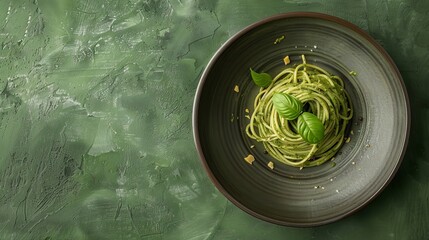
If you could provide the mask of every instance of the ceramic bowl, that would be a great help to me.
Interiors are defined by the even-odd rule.
[[[196,93],[193,111],[193,123],[194,137],[197,150],[208,175],[216,187],[234,204],[251,215],[276,224],[301,227],[321,225],[335,221],[344,217],[363,207],[383,190],[398,170],[406,148],[410,125],[410,107],[405,87],[399,71],[392,60],[383,48],[365,32],[349,22],[335,17],[317,13],[299,12],[273,16],[248,26],[233,36],[215,53],[202,75]],[[348,133],[351,142],[345,143],[333,160],[319,166],[301,169],[282,164],[265,153],[262,145],[248,138],[244,130],[249,121],[245,109],[253,109],[253,102],[259,88],[253,84],[249,74],[249,67],[274,75],[285,67],[283,59],[286,55],[290,56],[292,63],[299,62],[302,54],[306,56],[307,61],[324,68],[330,72],[343,78],[353,103],[354,113]],[[250,154],[256,159],[251,166],[243,159]],[[275,163],[275,169],[270,169],[266,164],[271,161]],[[350,75],[351,71],[357,72],[356,76]],[[273,44],[279,38],[281,42]]]

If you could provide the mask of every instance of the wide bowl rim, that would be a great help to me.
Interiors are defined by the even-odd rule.
[[[290,12],[275,15],[265,18],[247,26],[230,37],[214,54],[208,63],[200,78],[195,94],[192,112],[192,123],[194,143],[200,160],[204,168],[210,179],[217,189],[231,202],[236,206],[247,213],[255,217],[268,222],[280,225],[292,227],[313,227],[328,224],[336,221],[353,214],[364,207],[378,196],[390,183],[396,174],[403,160],[407,147],[409,139],[411,120],[410,103],[405,84],[399,70],[393,60],[384,48],[372,37],[366,32],[354,24],[338,17],[322,13],[314,12]],[[252,210],[247,207],[234,198],[220,183],[213,173],[207,162],[201,146],[198,124],[198,112],[201,95],[203,87],[208,76],[216,61],[230,45],[251,30],[272,21],[287,19],[289,18],[312,18],[334,22],[351,30],[363,37],[379,51],[388,65],[393,69],[393,73],[399,81],[405,98],[406,109],[406,132],[403,147],[397,163],[393,170],[376,192],[370,196],[364,201],[349,211],[325,220],[310,222],[289,222],[283,221],[266,216]]]

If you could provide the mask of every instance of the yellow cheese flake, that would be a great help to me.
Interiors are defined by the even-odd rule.
[[[283,60],[285,65],[288,65],[290,63],[290,59],[289,56],[286,56],[286,58],[285,56]]]
[[[247,113],[251,112],[249,110],[249,109],[246,108],[245,111]]]
[[[250,164],[252,164],[255,160],[254,156],[250,154],[248,156],[243,159]]]
[[[352,138],[348,137],[345,142],[348,143],[349,143],[351,139]]]
[[[274,163],[270,161],[268,164],[267,164],[270,169],[273,169],[274,167]]]
[[[236,85],[235,84],[234,91],[238,93],[239,91],[239,87],[240,86]]]

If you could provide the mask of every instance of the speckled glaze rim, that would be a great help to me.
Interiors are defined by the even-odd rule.
[[[409,97],[402,77],[395,63],[383,47],[366,32],[355,25],[343,19],[322,13],[312,12],[290,12],[269,17],[254,23],[246,27],[227,40],[216,52],[207,65],[200,79],[194,100],[192,118],[193,132],[194,142],[200,159],[209,177],[217,189],[232,203],[242,210],[253,216],[265,221],[276,224],[293,227],[311,227],[323,225],[337,221],[356,212],[364,207],[383,191],[391,181],[396,174],[403,160],[408,144],[411,121],[411,117]],[[383,56],[385,61],[394,69],[394,73],[400,81],[405,98],[407,108],[406,125],[406,133],[404,145],[400,157],[396,166],[390,175],[379,189],[365,201],[355,208],[348,212],[323,221],[308,223],[296,223],[280,221],[263,215],[253,211],[242,204],[226,191],[216,178],[208,165],[201,146],[198,127],[198,110],[202,89],[209,74],[215,62],[232,43],[251,30],[257,27],[272,21],[293,18],[311,18],[334,22],[351,30],[363,37],[379,51]]]

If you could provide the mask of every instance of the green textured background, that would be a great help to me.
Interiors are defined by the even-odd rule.
[[[410,239],[429,239],[429,110],[429,40],[429,0],[381,0],[377,1],[305,0],[127,0],[0,0],[0,239],[190,239],[195,240],[218,239]],[[398,174],[386,190],[372,203],[357,213],[338,222],[321,227],[301,229],[278,226],[255,219],[228,202],[214,187],[203,170],[193,144],[191,120],[193,98],[201,73],[216,49],[232,35],[249,24],[271,15],[291,11],[317,11],[344,18],[368,32],[385,47],[400,69],[409,93],[412,109],[412,126],[408,151]]]

